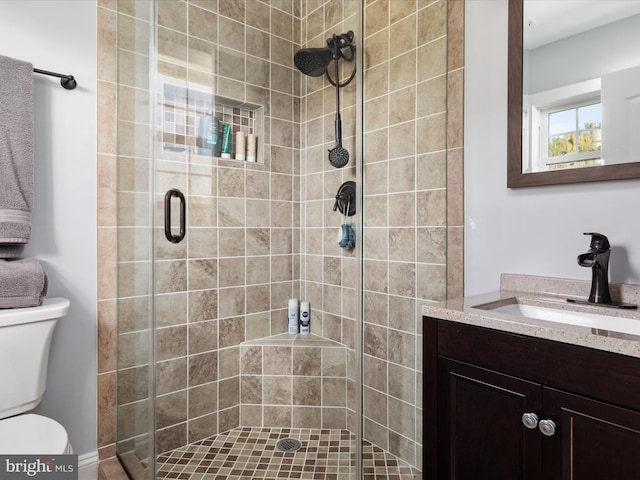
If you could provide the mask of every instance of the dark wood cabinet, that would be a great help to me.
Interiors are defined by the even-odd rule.
[[[521,420],[522,412],[540,412],[541,400],[540,385],[513,377],[452,360],[441,358],[438,365],[438,418],[441,423],[438,438],[440,457],[438,478],[487,480],[504,479],[538,480],[540,476],[541,445],[538,432],[523,427]]]
[[[424,429],[425,473],[428,478],[455,480],[638,480],[640,476],[640,359],[565,344],[429,318],[424,318],[424,378],[425,412]]]
[[[543,438],[544,478],[573,480],[604,479],[627,480],[640,478],[640,413],[555,389],[544,387],[543,392],[543,416],[555,419],[557,426],[556,434],[551,437]]]

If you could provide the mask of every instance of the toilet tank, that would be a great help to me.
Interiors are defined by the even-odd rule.
[[[70,302],[63,298],[44,299],[43,305],[36,307],[9,309],[0,309],[0,419],[28,411],[36,407],[40,401],[46,388],[46,378],[50,344],[54,328],[58,320],[67,314]]]

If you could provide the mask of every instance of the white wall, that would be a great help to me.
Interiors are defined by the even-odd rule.
[[[633,180],[513,189],[506,188],[507,36],[508,0],[475,0],[465,2],[465,274],[465,294],[470,295],[498,289],[500,273],[518,273],[590,280],[592,272],[577,265],[576,256],[588,250],[589,240],[581,233],[594,231],[607,235],[612,245],[610,280],[614,282],[640,283],[640,180]]]
[[[51,349],[47,389],[37,412],[58,420],[69,432],[74,451],[81,455],[96,451],[96,33],[96,5],[94,1],[60,0],[2,0],[0,4],[0,54],[28,61],[37,68],[75,75],[79,86],[73,91],[64,90],[56,78],[34,75],[35,147],[35,189],[32,238],[23,256],[37,256],[49,275],[49,296],[63,296],[71,301],[70,313],[56,326]]]
[[[629,68],[640,64],[640,14],[579,34],[551,43],[530,51],[524,66],[528,77],[527,87],[523,92],[532,94],[600,77],[606,74]]]

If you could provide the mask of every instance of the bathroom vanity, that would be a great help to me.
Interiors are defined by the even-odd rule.
[[[640,471],[640,314],[636,311],[613,311],[593,306],[577,307],[566,302],[566,296],[585,296],[590,283],[504,274],[499,292],[423,306],[424,360],[424,468],[427,478],[472,480],[495,479],[566,479],[581,480],[604,479],[626,480],[637,479]],[[604,315],[604,322],[613,317],[628,327],[624,333],[581,325],[576,321],[545,320],[515,315],[513,309],[501,309],[506,305],[528,305],[553,312],[564,312]],[[612,295],[637,304],[637,286],[618,286],[612,287]]]

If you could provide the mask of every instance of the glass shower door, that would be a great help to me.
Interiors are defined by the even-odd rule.
[[[117,360],[115,406],[115,422],[116,454],[131,477],[136,480],[152,478],[154,469],[153,372],[153,308],[154,304],[153,225],[151,172],[153,168],[152,159],[152,123],[149,109],[151,92],[149,83],[150,61],[150,40],[152,36],[152,10],[147,2],[116,2],[117,15],[115,28],[108,28],[115,33],[117,73],[113,96],[116,100],[114,111],[117,143],[116,147],[117,243],[117,289]]]

